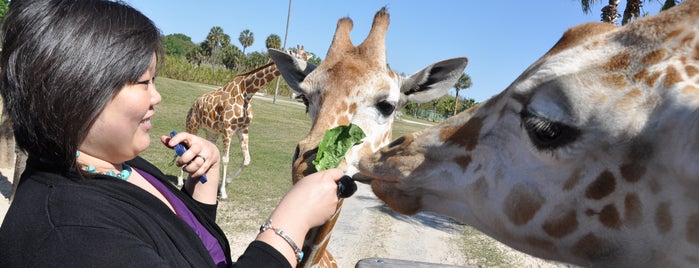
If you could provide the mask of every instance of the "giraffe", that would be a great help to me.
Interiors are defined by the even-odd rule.
[[[355,163],[359,154],[374,151],[391,141],[393,114],[409,102],[421,103],[437,98],[445,94],[452,87],[463,72],[467,62],[467,58],[452,58],[432,64],[410,76],[404,77],[390,70],[386,61],[385,36],[389,23],[389,15],[385,7],[376,13],[370,32],[365,40],[355,48],[350,39],[350,32],[354,22],[348,17],[339,19],[333,39],[324,61],[317,67],[277,50],[270,50],[270,55],[278,67],[289,86],[303,96],[312,125],[308,134],[297,145],[292,162],[292,182],[295,183],[303,177],[317,171],[312,163],[316,156],[318,145],[326,130],[342,125],[354,124],[360,127],[366,135],[362,142],[349,150],[340,166],[349,175],[356,173]],[[312,229],[305,239],[303,249],[306,256],[298,267],[338,267],[332,256],[326,249],[332,229],[339,216],[342,201],[340,201],[337,212],[325,225]]]
[[[227,194],[225,188],[227,181],[226,176],[230,153],[230,144],[233,134],[237,134],[244,157],[242,164],[228,180],[237,176],[251,161],[248,145],[248,127],[253,119],[252,104],[252,98],[264,85],[281,75],[273,61],[250,71],[238,75],[230,82],[222,87],[204,94],[197,99],[189,110],[186,120],[186,132],[196,134],[201,127],[204,131],[207,139],[215,143],[219,136],[223,136],[222,145],[224,149],[221,159],[223,170],[222,178],[220,182],[220,194],[222,199],[227,199]],[[302,46],[297,46],[296,50],[291,52],[293,56],[303,60],[308,60],[308,55]],[[183,185],[183,173],[181,170],[178,179],[178,186]]]
[[[607,267],[699,267],[699,91],[699,0],[687,0],[673,8],[622,27],[599,23],[583,24],[569,29],[547,53],[529,67],[507,88],[482,104],[432,127],[399,137],[376,153],[363,155],[359,162],[360,173],[355,178],[371,185],[372,191],[392,209],[405,214],[428,211],[448,216],[471,226],[514,248],[535,256],[584,266]]]

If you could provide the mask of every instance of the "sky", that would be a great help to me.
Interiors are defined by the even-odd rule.
[[[387,7],[391,20],[386,38],[387,62],[394,72],[410,75],[435,62],[454,57],[466,57],[470,60],[464,72],[471,77],[472,87],[460,91],[460,95],[482,102],[502,91],[530,65],[552,47],[566,29],[585,22],[599,22],[600,10],[607,1],[597,1],[588,15],[583,13],[579,0],[538,0],[534,1],[502,0],[479,1],[471,0],[359,0],[349,1],[327,0],[301,0],[291,1],[291,12],[288,0],[209,0],[197,1],[171,0],[124,0],[129,4],[149,17],[161,30],[164,35],[179,33],[187,35],[196,43],[202,42],[213,26],[220,26],[231,38],[231,43],[242,49],[237,37],[247,28],[254,34],[254,44],[246,49],[246,54],[255,51],[266,52],[265,39],[271,34],[278,34],[284,43],[287,14],[290,14],[286,47],[304,46],[306,51],[315,53],[321,59],[325,58],[339,18],[348,17],[353,20],[352,40],[355,45],[360,44],[368,34],[375,13],[383,7]],[[641,13],[657,14],[661,5],[658,0],[646,1]],[[621,1],[620,7],[625,6],[625,1]]]

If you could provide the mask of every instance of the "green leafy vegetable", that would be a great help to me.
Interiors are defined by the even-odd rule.
[[[365,134],[360,127],[353,124],[348,125],[350,126],[339,126],[332,129],[326,130],[318,148],[318,152],[314,161],[313,162],[317,171],[320,171],[337,167],[349,149],[353,146],[360,143],[365,136]]]

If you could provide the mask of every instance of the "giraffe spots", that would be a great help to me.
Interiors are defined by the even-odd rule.
[[[577,45],[588,40],[592,36],[598,35],[610,31],[616,27],[616,26],[606,23],[588,23],[580,25],[571,28],[565,32],[561,38],[546,55],[552,55],[569,48]]]
[[[666,202],[661,202],[656,208],[655,215],[655,219],[654,221],[657,229],[660,234],[664,234],[671,230],[673,223],[672,216],[670,210],[670,204]]]
[[[661,75],[661,74],[662,73],[658,72],[649,73],[647,69],[642,69],[642,70],[635,74],[634,77],[634,82],[639,83],[643,83],[647,86],[649,87],[653,87]]]
[[[608,241],[604,239],[598,237],[591,233],[589,233],[581,238],[573,247],[571,253],[578,256],[582,257],[588,260],[593,260],[595,261],[609,259],[613,257],[617,254],[617,249]]]
[[[633,80],[636,84],[637,83],[640,81],[645,81],[645,78],[646,80],[648,76],[648,72],[647,69],[643,69],[641,70],[633,76]]]
[[[612,56],[604,67],[605,70],[610,71],[617,71],[622,70],[628,67],[630,63],[630,56],[629,52],[623,52],[619,54]]]
[[[350,115],[344,115],[337,118],[337,124],[345,126],[350,124],[351,122],[349,116]]]
[[[639,181],[645,173],[646,171],[645,166],[641,165],[638,162],[634,161],[632,162],[626,163],[620,166],[620,172],[623,179],[628,182],[634,183]]]
[[[465,147],[469,151],[474,149],[478,142],[478,137],[481,129],[483,125],[484,118],[473,117],[465,125],[458,127],[450,126],[446,126],[442,128],[439,134],[440,141],[450,141],[459,146]]]
[[[686,65],[685,68],[685,73],[686,73],[688,77],[695,77],[698,73],[699,75],[699,68],[696,67],[692,65]]]
[[[571,189],[579,183],[582,177],[582,174],[583,170],[581,169],[579,169],[574,172],[571,175],[566,181],[564,184],[563,189],[567,191]]]
[[[531,246],[541,249],[550,253],[557,253],[558,249],[555,244],[548,240],[532,236],[526,236],[525,239],[526,243]]]
[[[357,104],[355,103],[351,103],[353,104],[350,104],[348,112],[350,113],[348,114],[355,114],[357,110]]]
[[[586,190],[586,198],[598,200],[603,198],[614,192],[616,186],[616,182],[614,177],[612,173],[606,170],[598,176],[596,180],[589,184]]]
[[[694,51],[694,59],[695,61],[699,61],[699,42],[696,46],[695,44]]]
[[[697,97],[699,97],[699,88],[695,86],[691,85],[686,85],[686,86],[682,88],[682,93],[686,95]]]
[[[470,187],[471,190],[473,194],[478,195],[478,197],[484,199],[488,197],[489,188],[488,183],[485,177],[481,176]]]
[[[653,51],[652,51],[644,56],[643,56],[641,60],[644,65],[653,65],[658,63],[663,59],[665,58],[666,54],[665,50],[661,49]]]
[[[663,37],[662,41],[665,42],[666,42],[671,39],[678,37],[683,31],[683,29],[677,29],[670,32],[665,36]]]
[[[607,205],[600,211],[598,220],[605,226],[612,229],[617,229],[621,226],[621,222],[620,218],[619,213],[614,204],[611,204]]]
[[[604,86],[611,88],[619,89],[626,88],[628,83],[627,83],[625,75],[618,73],[610,73],[612,74],[607,74],[602,77],[602,81]]]
[[[466,172],[467,169],[472,160],[471,156],[469,155],[465,155],[467,156],[458,156],[453,159],[453,160],[456,164],[460,166],[463,172]]]
[[[689,256],[685,256],[685,260],[690,263],[695,264],[699,264],[699,258],[695,256],[691,256],[691,255]]]
[[[666,88],[670,88],[677,83],[681,81],[681,75],[677,70],[676,68],[672,66],[668,66],[667,70],[666,71],[665,77],[663,85]]]
[[[503,212],[507,215],[511,222],[517,225],[522,225],[530,221],[539,210],[545,201],[545,199],[539,191],[532,186],[524,184],[518,184],[520,185],[515,185],[505,199],[503,205]]]
[[[556,215],[552,215],[546,220],[542,226],[543,230],[549,235],[556,238],[560,238],[570,234],[578,228],[577,214],[575,210],[568,210],[561,214],[556,213]]]
[[[699,246],[699,214],[694,214],[689,217],[686,223],[687,240],[697,246]]]
[[[639,197],[636,193],[630,193],[625,196],[624,202],[624,221],[625,225],[633,227],[637,226],[641,223],[642,217],[642,205],[641,201]]]

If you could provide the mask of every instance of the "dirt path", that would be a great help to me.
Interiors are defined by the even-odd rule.
[[[340,267],[353,267],[361,259],[373,257],[387,258],[456,265],[466,265],[470,264],[459,248],[458,238],[463,227],[455,222],[448,219],[434,215],[422,213],[412,217],[408,217],[389,211],[385,205],[375,197],[368,185],[359,184],[357,194],[345,200],[340,217],[334,231],[334,235],[329,244],[329,249],[334,255]]]

